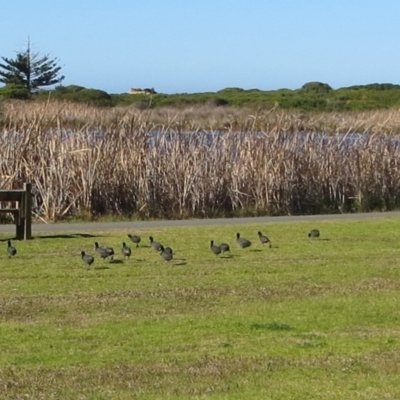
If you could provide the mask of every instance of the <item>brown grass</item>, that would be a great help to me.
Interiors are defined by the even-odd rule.
[[[275,110],[255,110],[202,107],[178,110],[167,108],[143,111],[132,108],[104,109],[65,103],[42,103],[8,102],[3,105],[3,116],[0,133],[0,188],[19,188],[24,181],[32,181],[34,189],[34,211],[38,218],[48,221],[71,215],[88,214],[94,217],[106,214],[119,214],[142,218],[175,218],[238,214],[282,214],[332,212],[377,208],[388,209],[398,205],[397,194],[400,188],[399,149],[392,137],[400,133],[400,116],[394,111],[359,113],[301,114]],[[369,133],[360,139],[348,139],[355,133]],[[326,134],[322,141],[321,132]]]
[[[54,370],[44,368],[26,369],[6,367],[0,369],[0,384],[6,392],[14,395],[10,398],[33,398],[38,399],[77,398],[81,399],[94,398],[144,398],[197,398],[197,396],[226,396],[234,393],[234,384],[239,389],[239,383],[250,385],[242,376],[253,376],[258,382],[267,379],[269,384],[276,390],[271,375],[287,370],[306,370],[310,376],[317,369],[324,371],[336,370],[354,377],[353,388],[358,378],[363,379],[372,373],[378,376],[389,374],[399,374],[399,356],[394,353],[386,354],[373,354],[361,357],[345,357],[323,356],[289,360],[282,357],[210,357],[185,363],[179,362],[162,362],[136,366],[123,364],[101,368],[77,367]],[[342,391],[349,395],[351,388],[347,391],[341,385],[330,387],[326,387],[344,399]],[[378,398],[383,393],[376,389],[377,395],[369,398]],[[314,398],[333,398],[328,395]],[[388,387],[388,394],[396,389]],[[81,397],[75,397],[79,391]],[[301,383],[296,383],[300,389]]]
[[[166,310],[161,308],[156,315],[150,312],[146,304],[171,302],[176,305],[174,309],[168,309],[169,315],[180,314],[189,307],[193,312],[211,308],[210,300],[230,298],[232,302],[239,298],[243,300],[267,300],[271,303],[289,299],[301,300],[305,298],[335,295],[347,295],[357,293],[372,292],[397,291],[400,287],[400,283],[396,281],[382,278],[377,278],[371,281],[363,281],[350,285],[339,284],[320,286],[303,283],[283,288],[224,288],[201,288],[150,290],[121,290],[91,294],[46,295],[34,296],[15,296],[11,299],[3,300],[0,304],[0,322],[36,323],[47,320],[49,312],[59,317],[58,326],[84,326],[88,324],[87,312],[100,314],[106,309],[120,320],[136,318],[143,318],[166,317]],[[65,310],[73,310],[73,317],[67,316]]]

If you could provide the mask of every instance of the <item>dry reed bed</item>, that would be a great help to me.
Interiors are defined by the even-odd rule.
[[[318,128],[323,116],[286,114],[275,111],[242,115],[243,110],[236,111],[237,125],[240,129],[227,125],[223,131],[211,128],[212,124],[198,125],[186,115],[176,114],[161,123],[151,114],[129,109],[122,110],[104,110],[67,104],[6,103],[0,134],[0,188],[20,187],[24,181],[32,181],[34,190],[34,210],[37,216],[47,221],[54,220],[69,214],[89,214],[93,216],[110,213],[132,215],[141,218],[208,216],[234,213],[267,214],[319,213],[349,207],[352,203],[364,209],[374,206],[390,208],[398,203],[397,194],[400,188],[399,147],[395,135],[398,128],[391,130],[400,121],[395,112],[379,112],[354,121],[354,128],[339,129],[340,118],[334,114],[329,116],[337,125],[335,129],[348,134],[321,135],[321,132],[331,132],[330,128]],[[354,131],[369,132],[359,138],[352,135]],[[232,118],[227,110],[224,118]],[[217,116],[209,115],[209,122]],[[382,133],[386,123],[387,134]],[[161,115],[170,111],[157,111]]]
[[[400,135],[400,112],[396,110],[386,110],[359,112],[304,113],[296,111],[289,111],[277,109],[253,108],[213,107],[208,105],[176,108],[168,107],[150,110],[140,110],[133,106],[129,107],[101,108],[86,105],[63,102],[46,102],[7,101],[0,104],[0,120],[3,113],[3,120],[25,125],[29,123],[37,122],[44,126],[57,127],[62,122],[64,128],[76,129],[87,126],[108,125],[116,122],[130,124],[134,126],[146,124],[159,125],[179,130],[193,131],[200,128],[208,131],[221,130],[233,130],[237,131],[248,130],[266,131],[323,132],[332,134],[348,132],[369,133],[378,133],[388,135]]]

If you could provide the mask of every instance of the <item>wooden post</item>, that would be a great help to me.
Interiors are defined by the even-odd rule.
[[[25,218],[23,214],[24,210],[22,209],[23,205],[22,203],[19,207],[22,207],[14,214],[16,219],[16,239],[19,240],[24,240],[25,236],[25,223],[24,225]]]
[[[24,183],[24,189],[25,193],[24,198],[24,203],[23,205],[25,213],[24,234],[24,240],[27,240],[32,239],[32,200],[31,187],[31,183]]]
[[[26,218],[25,207],[25,194],[24,190],[19,190],[15,192],[18,194],[18,198],[17,202],[18,204],[17,209],[18,209],[14,215],[15,220],[16,224],[16,239],[19,240],[24,240],[25,238],[25,222]]]

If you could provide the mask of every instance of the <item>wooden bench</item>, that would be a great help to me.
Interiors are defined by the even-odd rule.
[[[32,206],[31,183],[24,183],[22,190],[0,190],[0,213],[9,213],[13,214],[14,220],[16,227],[16,239],[21,240],[32,239]],[[7,203],[7,207],[2,207],[2,203]]]

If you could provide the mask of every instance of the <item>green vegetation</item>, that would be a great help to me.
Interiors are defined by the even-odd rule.
[[[38,94],[37,99],[44,99],[49,98],[53,100],[60,100],[67,101],[75,103],[80,103],[91,104],[95,106],[111,106],[112,104],[111,96],[105,92],[100,90],[92,89],[88,89],[80,86],[74,85],[68,86],[59,86],[54,90],[50,92],[42,92]]]
[[[289,110],[328,112],[374,110],[396,108],[400,108],[400,85],[384,84],[374,84],[333,89],[329,85],[318,82],[310,82],[295,90],[285,89],[266,91],[255,89],[246,90],[238,88],[227,88],[217,92],[169,94],[109,94],[101,90],[86,88],[74,85],[57,87],[53,90],[43,90],[34,95],[33,99],[50,99],[62,100],[99,106],[127,106],[132,105],[141,110],[168,107],[179,107],[204,105],[211,106],[223,106],[261,108],[277,108]],[[0,88],[0,98],[15,98],[19,99],[28,97],[25,92],[21,92],[21,86],[7,86]]]
[[[26,87],[22,86],[23,85],[12,84],[8,84],[0,89],[0,98],[3,100],[11,99],[24,100],[29,99],[30,95]]]
[[[9,260],[5,249],[0,255],[0,310],[1,326],[0,382],[3,399],[29,398],[96,399],[189,399],[193,398],[228,399],[258,398],[279,399],[367,399],[399,398],[400,347],[399,286],[400,272],[398,267],[400,234],[398,219],[378,219],[364,221],[278,224],[154,229],[134,232],[142,235],[141,248],[133,248],[132,260],[124,261],[119,249],[128,232],[123,231],[97,232],[90,234],[42,236],[27,242],[13,242],[19,253]],[[87,269],[80,257],[81,249],[94,255],[94,241],[113,246],[117,252],[116,263],[103,262],[97,256],[91,269]],[[175,260],[168,263],[148,247],[148,235],[175,249]],[[232,256],[216,257],[208,247],[210,239],[231,243]],[[254,242],[251,248],[242,250],[234,242],[236,231]],[[270,249],[257,242],[257,230],[266,231],[275,245]],[[321,239],[309,239],[306,234],[317,226],[321,231]]]
[[[310,82],[295,90],[284,89],[271,91],[262,91],[257,89],[245,90],[238,88],[229,88],[213,93],[176,94],[172,95],[158,94],[150,97],[126,94],[112,95],[114,105],[145,104],[151,107],[197,105],[201,104],[223,106],[228,105],[238,107],[254,107],[296,109],[303,111],[356,111],[395,108],[400,107],[400,85],[382,84],[375,84],[342,88],[334,90],[328,85],[320,82]]]

